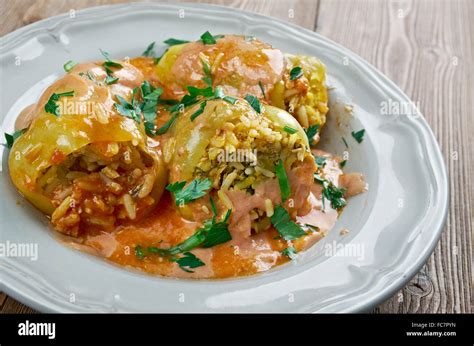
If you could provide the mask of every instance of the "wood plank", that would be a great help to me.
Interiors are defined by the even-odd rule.
[[[474,132],[472,91],[474,87],[474,68],[472,64],[474,56],[473,18],[474,12],[473,2],[468,0],[447,1],[437,0],[406,1],[338,0],[321,0],[317,25],[317,32],[349,48],[376,66],[401,87],[419,106],[439,141],[447,167],[450,183],[450,208],[447,223],[440,242],[435,251],[419,274],[403,289],[375,310],[375,312],[418,312],[423,313],[472,312],[472,209],[474,204],[472,195],[473,143],[471,137]]]
[[[0,36],[26,25],[48,17],[68,12],[71,10],[78,10],[89,7],[111,4],[116,4],[132,2],[139,2],[140,0],[54,0],[24,0],[20,1],[10,2],[2,1],[0,7],[1,13],[5,13],[4,21],[0,29]],[[314,27],[318,3],[317,1],[309,0],[256,0],[258,1],[244,0],[235,1],[231,0],[221,0],[209,1],[205,0],[189,1],[183,0],[173,1],[151,0],[150,2],[170,3],[183,2],[210,3],[218,5],[224,5],[244,10],[276,17],[311,29]]]

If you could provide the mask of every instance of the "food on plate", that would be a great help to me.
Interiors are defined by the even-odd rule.
[[[110,231],[122,221],[135,220],[146,214],[158,201],[164,189],[166,172],[157,143],[146,135],[143,129],[132,119],[119,115],[114,109],[114,96],[129,99],[132,93],[132,87],[142,82],[141,73],[132,66],[121,62],[121,69],[114,78],[121,78],[118,82],[110,85],[106,83],[107,74],[100,64],[92,63],[77,66],[47,89],[36,104],[28,108],[17,121],[17,125],[26,131],[13,143],[9,160],[10,174],[13,182],[20,192],[41,211],[51,216],[53,227],[60,232],[74,236],[93,229]]]
[[[165,95],[171,98],[179,98],[186,94],[188,86],[203,88],[210,83],[214,87],[218,85],[222,87],[226,95],[244,98],[249,93],[273,105],[286,110],[298,120],[303,128],[307,129],[311,127],[319,130],[325,123],[325,117],[328,110],[327,104],[328,100],[325,84],[325,67],[319,59],[307,56],[286,54],[268,44],[253,37],[230,35],[219,35],[214,38],[215,44],[207,44],[202,40],[191,42],[174,41],[169,43],[179,43],[169,47],[159,61],[155,70],[150,72],[163,84]]]
[[[362,174],[342,172],[347,160],[317,149],[319,135],[325,124],[328,108],[325,67],[316,57],[291,55],[253,37],[230,35],[212,35],[207,31],[195,42],[168,38],[163,55],[157,56],[153,42],[142,55],[126,60],[114,60],[102,50],[103,60],[79,64],[69,60],[64,66],[66,73],[44,91],[37,103],[26,108],[17,118],[15,134],[5,136],[10,147],[9,168],[12,182],[26,199],[50,218],[52,227],[62,235],[61,240],[70,246],[101,256],[121,265],[164,276],[197,278],[219,278],[243,276],[261,272],[291,260],[324,236],[333,226],[351,196],[364,192],[367,188]],[[362,143],[365,133],[364,129],[352,133],[358,143]]]

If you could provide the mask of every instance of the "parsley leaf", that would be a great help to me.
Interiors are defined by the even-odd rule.
[[[308,139],[310,145],[311,145],[315,135],[316,135],[320,127],[319,125],[312,125],[307,128],[309,129],[305,129],[305,132]]]
[[[282,201],[285,202],[291,194],[291,190],[288,178],[282,161],[281,159],[275,167],[275,173],[278,179]]]
[[[342,140],[344,144],[347,149],[349,148],[348,144],[345,138],[343,137],[342,136]]]
[[[138,259],[143,259],[145,256],[145,254],[142,247],[139,245],[138,244],[135,248],[135,254]]]
[[[70,60],[66,62],[63,66],[63,67],[65,71],[65,72],[69,72],[72,68],[78,64],[78,63],[72,60]]]
[[[166,189],[174,194],[177,206],[191,202],[202,197],[206,194],[206,191],[210,189],[212,183],[209,178],[202,179],[194,179],[188,186],[184,188],[185,182],[177,182],[173,184],[169,184]]]
[[[16,131],[12,134],[4,133],[5,138],[7,143],[6,143],[8,148],[11,149],[16,139],[20,137],[23,133],[25,133],[27,129],[26,128],[21,130]]]
[[[293,67],[290,72],[290,80],[295,80],[303,76],[303,71],[301,67],[299,66],[295,66],[297,67]]]
[[[170,248],[166,249],[155,247],[148,247],[147,252],[152,254],[156,254],[163,257],[170,256],[174,256],[178,254],[188,252],[201,245],[205,248],[207,248],[224,243],[232,239],[231,235],[228,229],[228,221],[231,214],[231,210],[228,210],[223,220],[219,222],[216,222],[217,214],[214,203],[211,198],[211,206],[214,205],[213,209],[214,215],[212,219],[205,221],[203,227],[198,229],[194,234],[179,244]]]
[[[132,96],[132,99],[131,103],[130,103],[121,96],[120,95],[116,95],[116,97],[120,103],[120,104],[115,103],[114,105],[117,111],[122,115],[126,117],[130,118],[134,120],[139,124],[141,120],[140,116],[141,112],[140,106],[139,108],[136,104],[135,106],[134,96]]]
[[[206,106],[207,105],[207,101],[203,101],[200,105],[199,109],[191,115],[191,121],[195,120],[197,117],[203,113]]]
[[[155,42],[153,42],[149,44],[146,49],[142,54],[142,56],[147,57],[154,57],[155,55],[154,46],[155,48]]]
[[[171,38],[168,39],[163,42],[169,46],[179,45],[181,44],[188,43],[191,41],[177,39]]]
[[[288,258],[292,259],[292,260],[296,258],[296,249],[293,247],[288,247],[281,251],[281,254],[288,257]]]
[[[290,134],[294,134],[298,132],[297,130],[287,125],[285,125],[283,129],[286,132]]]
[[[266,99],[266,95],[265,92],[264,87],[261,81],[259,81],[258,84],[262,93],[264,99]]]
[[[292,221],[291,222],[290,216],[286,210],[280,205],[275,207],[274,213],[271,217],[271,223],[282,237],[283,239],[288,240],[294,240],[299,238],[307,234],[299,225]]]
[[[315,155],[314,160],[318,168],[322,168],[326,163],[327,158],[326,157],[316,156]]]
[[[340,162],[340,167],[343,168],[344,168],[347,162],[347,160],[342,160],[344,161]]]
[[[354,139],[359,143],[361,143],[363,140],[365,132],[365,129],[361,129],[363,130],[357,131],[358,132],[352,131],[351,133]]]
[[[60,116],[59,111],[59,107],[56,103],[61,97],[65,97],[74,96],[74,90],[66,92],[60,93],[53,93],[50,97],[44,108],[46,112],[53,114],[56,116]]]
[[[344,196],[345,189],[336,187],[332,182],[327,180],[323,178],[318,174],[314,174],[314,180],[323,185],[322,198],[323,208],[325,200],[330,201],[332,208],[338,210],[346,206],[347,202]]]
[[[216,213],[213,218],[210,222],[205,224],[206,235],[206,239],[204,241],[202,245],[205,248],[213,247],[213,246],[224,243],[231,240],[232,237],[228,229],[228,221],[231,214],[231,210],[228,210],[223,220],[219,222],[216,222]]]
[[[203,44],[207,45],[206,44],[210,45],[211,44],[216,44],[216,40],[212,34],[208,31],[207,31],[203,34],[202,34],[200,38],[203,43]]]
[[[168,130],[177,118],[178,116],[178,114],[173,114],[170,119],[161,127],[157,130],[156,129],[155,135],[161,135],[167,132]]]
[[[244,99],[248,102],[257,113],[261,113],[261,105],[257,97],[253,96],[254,95],[247,94]]]
[[[172,260],[170,261],[176,262],[182,270],[189,273],[194,273],[188,268],[194,268],[198,267],[203,266],[206,264],[203,262],[193,254],[190,252],[183,252],[183,257],[170,259]]]
[[[346,206],[347,202],[345,198],[344,199],[344,194],[345,190],[337,187],[331,182],[326,181],[323,185],[322,198],[330,201],[332,208],[338,210]]]

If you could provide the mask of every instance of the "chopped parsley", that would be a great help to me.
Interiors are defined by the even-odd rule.
[[[203,179],[195,179],[185,188],[186,182],[184,181],[180,182],[176,182],[167,186],[166,189],[174,194],[176,205],[179,206],[182,204],[186,204],[190,202],[200,198],[206,195],[206,191],[209,190],[212,184],[211,180],[208,178]]]
[[[170,38],[166,40],[163,42],[169,46],[179,45],[181,44],[188,43],[191,41],[177,39],[173,38]]]
[[[191,121],[195,120],[197,117],[203,113],[206,106],[207,105],[207,101],[203,101],[200,105],[199,109],[191,115]]]
[[[319,125],[312,125],[305,129],[305,132],[308,139],[309,144],[311,145],[313,141],[314,137],[317,133],[320,127]]]
[[[104,57],[107,60],[102,64],[105,70],[107,75],[104,81],[107,85],[110,85],[115,83],[120,79],[113,76],[113,72],[115,72],[110,68],[122,68],[123,66],[119,63],[112,61],[108,52],[106,52],[101,49],[99,49],[101,53]]]
[[[349,148],[348,144],[345,138],[343,137],[342,136],[342,140],[344,144],[347,149]]]
[[[289,213],[280,205],[275,207],[274,213],[271,217],[271,222],[283,239],[288,240],[294,240],[299,238],[307,234],[302,228],[302,227],[295,223],[296,222],[291,221]]]
[[[363,140],[365,132],[365,129],[363,129],[361,130],[356,132],[354,131],[351,132],[353,138],[359,143],[361,143]]]
[[[303,76],[303,71],[301,67],[299,66],[295,66],[297,67],[293,67],[290,72],[290,80],[292,81],[297,79]]]
[[[320,228],[316,226],[314,226],[310,224],[305,224],[305,225],[310,231],[315,232],[320,232]]]
[[[5,139],[6,139],[6,143],[8,148],[11,149],[16,139],[18,139],[22,134],[26,132],[26,128],[21,130],[16,131],[12,134],[4,133]]]
[[[72,71],[71,70],[72,68],[78,64],[78,63],[72,60],[70,60],[66,62],[63,66],[63,67],[65,71],[66,72]]]
[[[135,248],[135,254],[138,259],[143,259],[145,256],[143,249],[140,245],[137,245]]]
[[[281,254],[285,256],[286,256],[292,260],[296,258],[296,253],[297,253],[295,248],[293,247],[288,247],[281,251]]]
[[[326,157],[316,156],[315,155],[314,160],[318,168],[322,168],[326,163],[327,158]]]
[[[44,108],[46,112],[53,114],[56,116],[60,116],[59,111],[59,106],[55,103],[62,97],[67,97],[74,96],[74,90],[66,92],[60,93],[53,93],[50,97]]]
[[[120,95],[116,95],[117,100],[121,103],[117,104],[117,103],[114,104],[117,111],[122,115],[129,118],[135,120],[138,124],[139,122],[140,124],[141,120],[140,113],[141,115],[141,110],[134,97],[132,95],[132,98],[131,103],[126,100],[121,96]]]
[[[228,210],[223,220],[219,222],[216,222],[217,214],[216,210],[213,210],[214,214],[213,219],[209,220],[204,223],[204,228],[206,231],[206,236],[204,241],[201,245],[205,248],[213,247],[213,246],[224,243],[232,239],[231,235],[228,229],[228,221],[231,214],[231,210]]]
[[[266,95],[265,92],[264,87],[261,81],[259,81],[258,84],[262,93],[264,99],[266,99]]]
[[[217,42],[214,36],[208,31],[207,31],[203,34],[202,34],[200,38],[203,44],[208,45],[212,44],[216,44]]]
[[[282,161],[281,159],[275,167],[275,173],[278,179],[282,201],[284,202],[288,199],[291,194],[291,190],[288,178]]]
[[[90,71],[85,72],[87,73],[81,72],[80,71],[79,76],[84,77],[84,76],[90,80],[96,83],[97,81]]]
[[[286,132],[290,134],[294,134],[298,132],[297,130],[287,125],[285,125],[283,129]]]
[[[336,187],[332,182],[327,180],[323,178],[318,174],[314,174],[314,180],[323,185],[322,196],[322,202],[324,208],[325,200],[328,200],[331,204],[332,208],[338,210],[346,206],[347,202],[344,197],[345,189]]]
[[[261,105],[258,99],[258,98],[253,95],[247,94],[244,99],[248,102],[257,113],[261,113]]]
[[[163,88],[154,88],[148,81],[144,81],[141,86],[133,89],[131,101],[129,102],[119,95],[115,95],[119,103],[114,105],[117,111],[124,116],[132,119],[141,124],[141,115],[143,115],[145,131],[150,136],[156,135],[154,121],[155,121],[158,104],[164,103],[166,101],[159,99],[163,92]],[[142,98],[141,103],[137,100],[136,96],[140,90]]]
[[[193,254],[190,252],[185,252],[182,257],[178,258],[172,258],[171,260],[172,262],[176,262],[182,270],[188,273],[193,273],[193,271],[189,269],[198,267],[203,266],[206,264],[203,262]]]
[[[201,59],[201,62],[203,66],[203,71],[205,75],[202,80],[209,86],[212,87],[213,81],[212,83],[212,78],[211,69],[208,62],[203,59]]]
[[[154,46],[155,48],[155,42],[153,42],[149,44],[146,49],[142,54],[142,56],[147,57],[154,57],[155,55]]]
[[[177,112],[176,114],[172,115],[171,117],[164,125],[154,132],[154,135],[161,135],[167,132],[168,130],[177,118],[178,116]]]
[[[344,194],[345,190],[337,187],[331,182],[326,181],[323,185],[322,198],[330,201],[332,208],[338,210],[346,206],[347,202],[345,198],[344,199]]]
[[[142,255],[141,259],[148,254],[154,254],[165,257],[173,256],[180,254],[184,254],[184,257],[194,257],[185,254],[201,245],[205,248],[212,247],[226,242],[232,239],[231,235],[228,229],[228,221],[231,214],[231,210],[228,210],[223,220],[217,222],[217,210],[211,198],[211,206],[214,214],[212,219],[205,221],[202,228],[200,228],[191,236],[177,245],[167,249],[160,248],[152,246],[147,248],[146,253],[139,245],[135,247],[135,254],[138,256]],[[182,265],[173,257],[170,260],[178,263],[183,270],[185,270],[181,267],[192,267],[188,265]],[[137,252],[137,248],[140,250]]]

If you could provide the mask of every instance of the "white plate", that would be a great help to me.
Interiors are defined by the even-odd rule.
[[[7,35],[0,40],[1,84],[0,113],[3,131],[12,132],[15,117],[23,107],[35,101],[45,87],[62,74],[62,65],[68,60],[84,61],[100,59],[98,47],[109,51],[112,57],[139,55],[151,41],[161,42],[170,37],[195,40],[204,32],[253,35],[287,52],[317,56],[327,65],[330,85],[337,87],[330,92],[332,121],[339,117],[343,125],[339,128],[330,123],[325,134],[325,147],[339,155],[345,150],[341,135],[349,142],[350,159],[346,170],[364,172],[371,190],[350,200],[335,228],[327,237],[299,257],[297,261],[253,277],[215,281],[196,281],[154,277],[120,268],[100,259],[65,247],[57,242],[44,217],[26,202],[17,205],[16,201],[21,199],[9,181],[7,162],[8,151],[3,149],[0,179],[1,242],[38,244],[39,256],[36,261],[19,257],[0,257],[1,290],[38,310],[64,312],[124,311],[141,312],[176,312],[189,311],[212,312],[254,312],[269,311],[300,312],[350,312],[367,310],[389,297],[400,288],[421,268],[438,241],[447,212],[447,178],[440,151],[429,127],[418,111],[413,115],[381,115],[381,102],[411,102],[400,89],[369,64],[351,52],[308,30],[271,18],[227,8],[205,5],[184,5],[129,4],[93,8],[77,12],[74,19],[64,14],[27,26]],[[333,243],[363,249],[363,256],[331,256],[325,251]],[[364,141],[358,145],[349,133],[362,128],[367,131]],[[354,105],[354,117],[349,116],[341,109],[348,101]],[[343,236],[338,234],[341,228],[349,228],[350,234]]]

